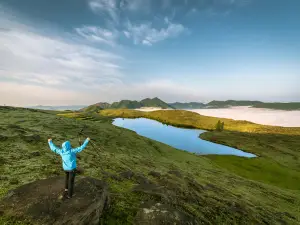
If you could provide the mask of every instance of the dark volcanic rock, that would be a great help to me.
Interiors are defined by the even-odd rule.
[[[102,181],[87,177],[79,178],[75,179],[75,186],[74,190],[75,194],[72,199],[61,200],[57,197],[62,193],[64,186],[64,177],[49,178],[51,179],[39,180],[22,186],[8,193],[0,202],[0,210],[4,215],[29,219],[33,224],[60,225],[66,224],[71,225],[75,225],[88,224],[95,225],[100,223],[100,218],[105,208],[108,204],[109,197],[108,194],[107,185]]]
[[[150,202],[143,205],[142,205],[135,218],[135,224],[138,225],[142,224],[143,225],[156,225],[160,224],[169,225],[194,225],[201,224],[193,218],[193,217],[188,214],[184,212],[174,208],[171,206],[166,204],[156,203],[150,203]]]

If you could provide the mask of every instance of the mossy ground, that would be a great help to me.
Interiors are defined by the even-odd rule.
[[[287,136],[282,140],[280,135],[261,138],[261,134],[236,132],[232,131],[205,133],[203,138],[232,146],[237,144],[240,149],[260,155],[258,159],[258,165],[252,161],[238,157],[208,156],[201,156],[178,150],[166,145],[138,135],[134,132],[111,125],[111,117],[120,115],[112,114],[108,117],[103,115],[88,114],[68,114],[59,117],[55,113],[17,108],[0,107],[0,150],[0,169],[1,179],[0,192],[2,196],[10,189],[35,180],[63,174],[60,158],[48,149],[47,138],[52,137],[57,146],[66,140],[70,140],[73,146],[78,146],[78,134],[83,127],[84,134],[91,137],[97,147],[90,145],[81,153],[77,164],[85,169],[84,175],[106,180],[110,187],[111,197],[111,207],[104,215],[103,220],[104,224],[132,224],[141,204],[148,201],[166,203],[177,209],[188,213],[204,224],[299,224],[300,218],[299,166],[297,160],[299,152],[299,138],[297,129],[282,129]],[[2,216],[0,223],[14,224],[13,219]],[[164,113],[160,112],[161,119],[172,124],[174,118],[169,116],[163,117]],[[286,182],[280,182],[280,176],[288,177]],[[149,174],[153,171],[162,175],[158,177]],[[132,171],[132,176],[123,175],[127,171]],[[272,137],[277,140],[279,147],[274,142],[270,142]],[[278,179],[272,180],[273,174],[278,174]],[[187,119],[182,125],[191,126]],[[240,127],[244,123],[248,126],[246,122],[237,122]],[[193,124],[201,124],[196,119]],[[175,118],[183,118],[184,114]],[[259,127],[265,133],[265,128]],[[277,135],[280,128],[276,128]]]

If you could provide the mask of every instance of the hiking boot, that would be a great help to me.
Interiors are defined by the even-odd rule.
[[[61,200],[63,200],[67,198],[68,196],[68,191],[64,191],[61,195],[59,195],[58,199]]]
[[[69,199],[70,199],[76,195],[74,193],[71,198],[69,195],[66,195],[66,198]]]

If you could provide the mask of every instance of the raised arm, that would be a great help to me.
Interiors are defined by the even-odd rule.
[[[74,153],[78,153],[82,151],[87,145],[90,139],[91,138],[87,138],[81,146],[73,149],[71,151]]]
[[[57,154],[61,154],[61,152],[62,150],[53,144],[52,139],[48,139],[48,143],[51,150],[52,151]]]

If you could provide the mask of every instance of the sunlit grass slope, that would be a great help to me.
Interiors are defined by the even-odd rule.
[[[1,176],[0,191],[2,197],[8,190],[37,179],[63,175],[60,158],[49,150],[47,143],[47,138],[52,137],[57,146],[66,140],[70,140],[73,146],[78,145],[78,132],[84,128],[85,136],[90,136],[99,147],[95,149],[90,145],[80,154],[79,165],[85,169],[85,176],[89,176],[104,180],[109,184],[111,197],[111,207],[105,214],[103,220],[105,224],[133,224],[136,213],[140,210],[142,202],[164,203],[175,209],[188,214],[193,217],[201,224],[300,224],[300,203],[299,178],[296,173],[295,183],[288,182],[285,186],[281,183],[270,181],[264,177],[264,170],[259,171],[262,177],[253,177],[256,172],[254,168],[248,177],[243,172],[249,168],[247,164],[241,166],[241,174],[224,162],[178,150],[164,144],[140,136],[129,130],[113,126],[111,122],[111,117],[93,114],[65,114],[58,116],[52,113],[42,111],[0,107],[0,172]],[[294,153],[299,144],[293,142],[286,144],[282,143],[281,147],[288,148],[288,157],[284,157],[278,164],[282,168],[281,163],[285,165],[287,170],[293,170],[297,173],[299,168],[294,160],[291,164],[293,168],[289,168],[290,154],[298,155]],[[0,224],[14,224],[19,220],[23,221],[27,218],[8,218],[3,215],[0,219]],[[271,158],[261,157],[270,162],[281,156],[276,153],[280,149],[274,148],[267,151],[272,151]],[[243,165],[245,161],[237,162],[238,157],[224,157],[228,162],[232,161],[238,169],[239,162]],[[226,142],[226,133],[222,133],[224,137],[212,131],[212,136],[218,140]],[[266,143],[267,139],[259,139],[255,143],[249,135],[244,140],[258,144]],[[261,153],[262,148],[256,148],[257,153]],[[133,176],[128,175],[129,170],[133,172]],[[158,115],[164,119],[163,112]],[[230,138],[232,145],[236,143]],[[103,111],[108,115],[110,111]],[[208,126],[211,124],[202,122]],[[244,145],[248,149],[248,143]]]

